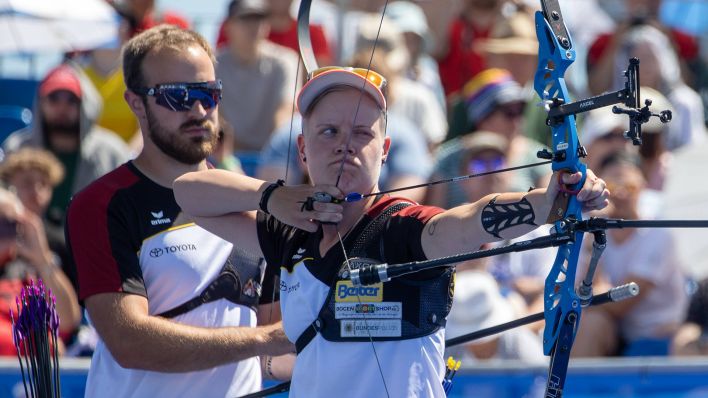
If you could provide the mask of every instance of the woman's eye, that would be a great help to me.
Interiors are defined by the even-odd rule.
[[[337,129],[332,127],[330,127],[322,129],[321,134],[328,136],[333,136],[337,134]]]

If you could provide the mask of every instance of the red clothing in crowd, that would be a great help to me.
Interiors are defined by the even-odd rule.
[[[699,47],[697,39],[695,37],[675,29],[673,28],[669,29],[670,38],[677,49],[677,52],[680,59],[690,62],[696,59],[699,54]],[[613,33],[604,33],[597,37],[590,48],[588,54],[588,63],[592,65],[599,61],[605,53],[613,36]]]
[[[332,53],[323,28],[319,25],[314,25],[310,24],[310,34],[314,55],[319,59],[332,59]],[[297,36],[297,20],[292,20],[290,27],[285,31],[276,32],[275,30],[271,29],[267,39],[272,42],[289,48],[299,53],[299,48]],[[226,21],[223,21],[220,27],[217,40],[216,47],[221,49],[229,42],[225,32],[225,25]]]
[[[452,22],[449,31],[447,47],[448,51],[444,58],[439,60],[439,71],[444,91],[446,96],[462,89],[465,83],[478,73],[486,68],[486,61],[483,55],[475,49],[475,44],[481,39],[489,38],[489,29],[481,30],[471,25],[460,17]]]
[[[24,285],[23,281],[10,279],[0,279],[0,356],[16,356],[16,351],[13,340],[12,325],[9,312],[12,308],[16,320],[17,318],[17,310],[15,302],[15,298],[20,295],[21,290]]]

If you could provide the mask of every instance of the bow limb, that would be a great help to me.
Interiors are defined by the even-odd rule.
[[[545,325],[543,342],[545,355],[551,355],[551,360],[545,396],[552,398],[562,396],[570,353],[580,320],[581,310],[580,301],[574,289],[576,270],[584,232],[570,231],[570,241],[559,246],[555,261],[545,283],[544,294],[544,311]],[[534,82],[534,87],[539,96],[547,103],[549,110],[565,103],[570,103],[570,99],[564,77],[566,70],[575,59],[575,51],[569,34],[565,26],[557,0],[541,0],[543,10],[536,13],[535,21],[539,47],[539,63]],[[549,219],[582,220],[581,206],[575,195],[585,181],[586,167],[579,159],[586,153],[579,143],[574,115],[570,114],[554,120],[551,124],[552,134],[552,151],[538,154],[551,160],[553,172],[582,172],[582,180],[560,194],[561,204],[553,208]],[[555,221],[556,231],[564,231],[569,227],[565,221]]]
[[[302,61],[303,61],[308,78],[311,73],[318,68],[317,62],[312,45],[310,31],[310,12],[312,0],[301,0],[300,6],[298,11],[297,28],[298,44]]]

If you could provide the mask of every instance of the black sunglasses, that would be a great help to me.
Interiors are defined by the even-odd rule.
[[[176,112],[180,112],[189,111],[197,100],[199,101],[204,109],[208,110],[218,105],[222,97],[222,82],[219,80],[214,81],[191,83],[173,83],[159,84],[153,87],[138,89],[136,93],[149,96],[155,96],[157,104]]]

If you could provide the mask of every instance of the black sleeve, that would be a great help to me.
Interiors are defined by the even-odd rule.
[[[257,217],[257,232],[260,247],[266,262],[266,266],[260,304],[269,303],[279,300],[279,278],[281,266],[285,265],[287,260],[291,255],[291,249],[296,242],[295,238],[298,230],[279,221],[274,217],[258,210]]]

